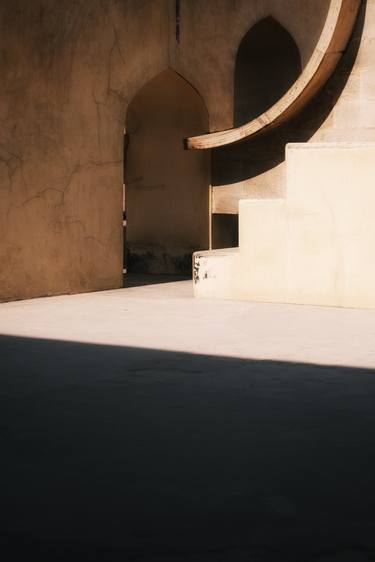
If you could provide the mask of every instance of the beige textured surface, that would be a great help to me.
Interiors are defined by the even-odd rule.
[[[238,248],[227,248],[211,251],[195,252],[193,256],[193,271],[194,293],[195,297],[216,298],[232,298],[233,292],[233,273],[236,267],[239,252]]]
[[[287,146],[287,169],[288,183],[286,200],[272,200],[266,201],[244,200],[240,202],[240,245],[238,258],[232,263],[221,264],[225,274],[225,291],[220,280],[220,271],[216,276],[203,276],[198,273],[196,277],[203,281],[196,284],[196,296],[226,296],[257,301],[371,308],[375,308],[375,268],[374,264],[375,234],[373,215],[375,200],[373,177],[375,154],[375,143],[331,143],[291,145]],[[229,281],[228,269],[233,272]]]
[[[0,93],[0,301],[51,294],[89,291],[120,286],[122,279],[122,157],[123,131],[127,106],[142,86],[169,66],[185,77],[202,95],[209,113],[211,130],[231,126],[233,77],[235,55],[240,40],[255,21],[271,13],[291,32],[306,61],[316,44],[326,9],[326,0],[299,0],[300,10],[295,14],[295,0],[238,1],[234,9],[232,0],[182,0],[179,43],[176,39],[176,6],[174,0],[108,0],[104,2],[97,0],[34,0],[14,0],[0,3],[0,68],[2,77]]]
[[[212,299],[193,299],[193,281],[163,282],[162,283],[88,294],[61,296],[0,304],[0,333],[4,336],[24,337],[37,340],[44,339],[117,346],[136,349],[143,353],[148,349],[223,357],[271,360],[371,368],[375,368],[375,311],[257,303]],[[179,363],[182,370],[185,366]]]

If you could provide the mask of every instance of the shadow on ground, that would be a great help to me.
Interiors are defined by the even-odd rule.
[[[191,276],[164,275],[148,274],[142,274],[128,273],[124,274],[123,281],[123,288],[129,288],[152,285],[155,285],[180,281],[192,280]]]
[[[1,364],[1,535],[0,539],[1,559],[37,561],[243,561],[360,561],[374,559],[375,537],[375,431],[375,375],[374,371],[281,362],[243,360],[142,349],[105,346],[3,336],[0,340]]]

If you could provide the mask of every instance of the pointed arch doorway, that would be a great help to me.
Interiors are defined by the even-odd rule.
[[[172,70],[166,70],[147,83],[137,94],[129,105],[126,118],[126,142],[124,162],[126,230],[125,239],[125,266],[128,273],[142,273],[184,275],[191,275],[192,252],[209,247],[209,209],[210,155],[208,151],[189,151],[184,149],[183,138],[208,131],[208,114],[202,98],[188,82]]]

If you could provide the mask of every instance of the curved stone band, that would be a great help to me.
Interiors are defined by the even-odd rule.
[[[326,82],[333,72],[343,54],[353,29],[362,0],[331,0],[325,24],[316,47],[308,63],[300,76],[293,85],[281,99],[263,114],[239,127],[192,137],[185,139],[186,149],[208,149],[232,144],[254,135],[265,129],[271,128],[287,120],[305,106]]]

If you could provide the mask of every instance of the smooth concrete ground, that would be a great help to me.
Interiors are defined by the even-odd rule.
[[[360,562],[375,559],[375,311],[254,304],[228,301],[194,300],[190,281],[141,285],[131,281],[123,290],[0,304],[1,407],[0,412],[1,465],[0,544],[1,560],[56,561],[277,561]]]

